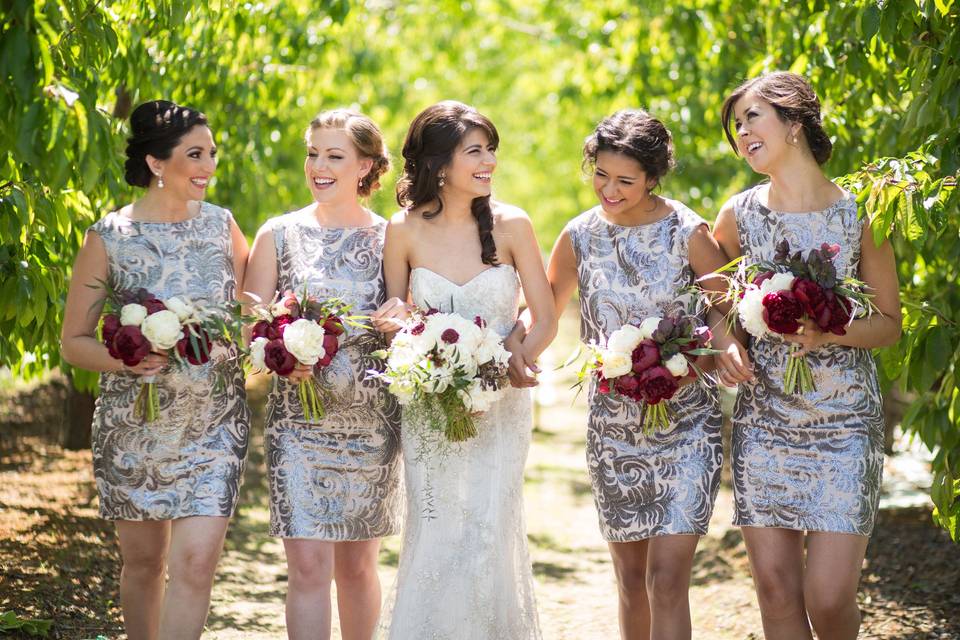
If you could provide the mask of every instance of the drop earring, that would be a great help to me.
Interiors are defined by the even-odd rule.
[[[158,179],[157,184],[158,188],[163,189],[165,185],[161,175],[160,174],[156,174]]]
[[[445,184],[445,174],[443,173],[439,173],[438,187],[442,188]]]

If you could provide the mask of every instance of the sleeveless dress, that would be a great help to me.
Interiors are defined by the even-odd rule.
[[[399,532],[402,493],[399,462],[399,406],[380,381],[367,379],[366,371],[377,366],[370,353],[385,346],[381,335],[375,331],[347,327],[338,352],[317,377],[324,394],[325,417],[315,423],[305,422],[296,384],[274,375],[268,400],[265,435],[270,493],[270,536],[345,541],[369,540]],[[330,228],[320,226],[313,214],[287,213],[270,221],[277,254],[278,291],[292,290],[299,295],[305,285],[309,293],[320,299],[337,297],[352,305],[350,315],[370,316],[385,299],[381,260],[386,221],[375,215],[375,224],[365,227]]]
[[[735,494],[735,525],[835,532],[863,535],[871,534],[878,506],[883,462],[883,428],[882,405],[875,364],[870,350],[830,344],[806,354],[817,390],[806,394],[785,394],[781,387],[790,344],[774,334],[761,340],[751,340],[748,350],[754,365],[755,381],[741,384],[733,415],[733,474]],[[741,251],[748,262],[773,259],[777,243],[786,238],[792,251],[808,252],[824,243],[838,243],[842,249],[834,261],[839,276],[858,276],[862,223],[858,220],[856,203],[850,193],[824,211],[804,213],[783,213],[770,210],[759,202],[756,187],[735,196],[734,209]]]
[[[140,376],[124,373],[102,372],[92,425],[92,442],[94,473],[100,499],[100,516],[113,520],[166,520],[194,516],[232,516],[236,505],[247,448],[250,417],[245,394],[244,377],[235,347],[214,347],[210,362],[196,366],[169,365],[155,379],[161,408],[158,419],[149,423],[133,416],[134,402],[141,388]],[[235,301],[237,285],[234,274],[230,211],[204,202],[196,217],[177,223],[136,222],[113,211],[90,227],[103,239],[108,261],[108,284],[119,292],[146,289],[163,300],[172,296],[215,304]]]
[[[459,444],[447,443],[424,424],[414,405],[403,408],[402,443],[407,493],[407,515],[397,577],[379,629],[392,640],[434,639],[445,640],[537,639],[541,637],[533,591],[532,570],[527,547],[523,503],[523,473],[532,431],[531,397],[528,390],[512,388],[476,421],[478,436]],[[461,286],[426,268],[413,268],[410,277],[413,302],[424,308],[432,307],[471,318],[479,314],[503,337],[511,332],[518,314],[519,284],[515,269],[507,264],[486,269]]]
[[[667,403],[672,423],[668,429],[645,435],[641,426],[641,405],[630,399],[597,393],[595,381],[590,382],[586,456],[602,534],[606,541],[629,542],[662,535],[705,534],[719,486],[722,461],[721,418],[717,388],[704,379],[685,386]],[[696,279],[688,259],[688,238],[693,231],[707,222],[680,202],[668,200],[674,212],[652,223],[627,228],[605,221],[598,206],[576,217],[566,225],[577,263],[582,341],[601,341],[626,323],[638,324],[645,318],[679,312],[698,312],[699,297],[685,291]]]

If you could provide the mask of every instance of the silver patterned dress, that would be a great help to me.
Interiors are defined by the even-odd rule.
[[[373,539],[397,533],[402,513],[402,497],[399,460],[399,406],[380,381],[366,379],[366,372],[379,364],[370,354],[384,346],[380,333],[348,327],[337,354],[317,378],[324,391],[325,417],[316,423],[305,423],[296,384],[275,376],[267,408],[266,445],[270,486],[271,536],[346,541]],[[323,228],[311,213],[298,212],[279,216],[270,222],[276,247],[279,290],[306,291],[320,299],[338,297],[353,305],[350,314],[370,316],[385,299],[381,260],[386,221],[377,216],[372,227]]]
[[[751,340],[748,351],[754,364],[755,382],[741,384],[733,415],[733,472],[735,495],[735,525],[870,535],[878,506],[883,460],[883,431],[882,404],[874,361],[869,350],[829,344],[806,355],[817,390],[806,394],[785,394],[781,387],[790,345],[774,334],[761,340]],[[756,187],[736,196],[734,207],[741,251],[748,262],[773,259],[777,243],[787,239],[792,251],[808,252],[826,242],[839,244],[841,248],[835,262],[839,276],[858,277],[862,224],[858,219],[856,201],[848,194],[824,211],[805,213],[782,213],[770,210],[759,202]]]
[[[99,495],[101,516],[113,520],[164,520],[195,516],[232,516],[236,504],[248,442],[249,410],[246,401],[243,373],[234,349],[214,349],[211,361],[198,367],[169,365],[156,379],[160,408],[159,419],[147,423],[133,416],[134,401],[141,387],[140,377],[124,373],[103,373],[100,377],[100,392],[93,417],[92,440],[94,472]],[[157,223],[134,221],[115,212],[107,215],[90,228],[102,238],[108,259],[108,284],[120,293],[144,288],[161,299],[173,296],[209,304],[228,303],[236,298],[230,211],[202,202],[197,216],[178,223]]]
[[[668,403],[672,424],[665,430],[644,436],[641,426],[641,406],[633,400],[598,393],[591,380],[586,455],[602,534],[607,541],[628,542],[664,535],[706,533],[719,484],[722,459],[721,422],[717,389],[701,381],[684,386]],[[653,223],[629,227],[614,225],[600,216],[600,206],[579,215],[567,225],[577,264],[581,316],[581,339],[585,342],[604,340],[626,323],[638,324],[647,317],[696,309],[697,301],[684,290],[695,282],[688,258],[688,238],[695,229],[707,222],[680,202],[668,200],[674,212]]]

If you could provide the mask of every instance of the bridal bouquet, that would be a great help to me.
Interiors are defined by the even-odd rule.
[[[741,263],[733,277],[725,299],[730,300],[743,328],[756,339],[772,334],[796,334],[806,318],[815,323],[821,331],[843,336],[852,318],[872,313],[875,308],[863,282],[852,278],[839,278],[833,261],[840,252],[840,245],[823,243],[820,249],[812,249],[805,259],[800,251],[791,254],[788,241],[784,240],[777,245],[773,262],[763,261],[745,266]],[[805,358],[793,356],[801,347],[795,343],[791,343],[782,389],[787,393],[807,393],[815,389],[812,373]]]
[[[371,370],[368,376],[384,380],[388,385],[388,389],[403,406],[417,401],[429,408],[428,415],[441,417],[430,422],[430,427],[443,433],[448,441],[457,443],[477,435],[473,414],[485,411],[497,400],[508,385],[507,366],[510,354],[504,347],[502,339],[479,315],[471,321],[457,314],[431,310],[424,313],[417,310],[394,337],[388,349],[374,352],[373,356],[386,360],[383,371]]]
[[[258,303],[252,307],[257,323],[253,326],[250,348],[250,360],[253,367],[260,370],[266,369],[282,377],[290,376],[298,363],[313,367],[316,372],[329,365],[341,346],[340,341],[345,332],[345,324],[363,326],[356,322],[359,317],[347,316],[350,306],[335,298],[321,301],[307,295],[305,290],[299,299],[292,291],[287,291],[271,304]],[[314,422],[325,416],[321,396],[322,392],[315,377],[311,376],[298,382],[298,394],[307,422]]]
[[[232,332],[227,323],[230,314],[222,309],[216,309],[179,297],[172,297],[162,300],[142,287],[132,294],[121,295],[104,285],[107,291],[107,311],[101,318],[101,338],[112,357],[123,361],[126,366],[135,367],[151,352],[168,352],[180,365],[202,365],[209,361],[213,341],[229,338]],[[148,422],[155,420],[159,414],[159,401],[154,376],[141,376],[142,386],[134,405],[134,415]]]
[[[604,395],[614,393],[644,403],[642,424],[644,432],[648,434],[670,425],[665,400],[672,398],[679,388],[679,381],[686,376],[698,376],[695,363],[698,356],[714,354],[719,351],[707,348],[712,335],[708,327],[700,326],[698,318],[681,313],[671,316],[646,318],[638,325],[628,324],[614,331],[603,345],[592,344],[588,347],[591,353],[581,372],[581,382],[587,371],[592,371],[597,380],[597,391]]]

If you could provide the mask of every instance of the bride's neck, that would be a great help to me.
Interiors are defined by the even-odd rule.
[[[441,196],[443,204],[443,214],[452,220],[465,220],[472,217],[472,202],[473,198],[470,194],[446,193]]]

